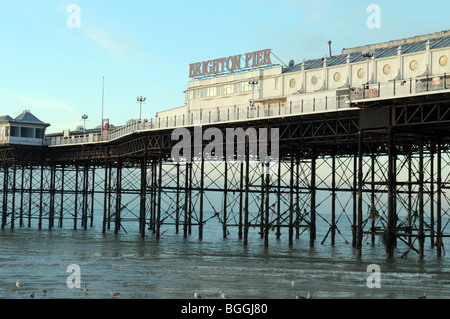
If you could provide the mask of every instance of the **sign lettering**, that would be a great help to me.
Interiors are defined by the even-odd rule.
[[[212,75],[218,74],[226,72],[232,72],[237,70],[241,70],[241,61],[242,55],[236,55],[217,59],[194,63],[190,64],[189,71],[189,77],[192,78],[203,76]],[[244,54],[244,58],[245,64],[244,69],[253,68],[265,65],[269,65],[272,64],[270,56],[272,50],[268,49],[257,51]]]

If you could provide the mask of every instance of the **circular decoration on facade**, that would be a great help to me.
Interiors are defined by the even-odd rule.
[[[341,77],[340,73],[339,72],[335,72],[333,77],[335,82],[339,82],[339,81]]]
[[[418,67],[418,62],[416,60],[412,60],[414,61],[411,61],[410,65],[410,69],[413,71],[416,71]]]
[[[358,78],[362,79],[364,77],[365,73],[364,69],[360,68],[357,73],[358,77]]]
[[[440,57],[439,64],[442,66],[446,66],[448,62],[448,57],[444,55]]]
[[[386,76],[387,75],[390,73],[391,69],[389,65],[387,63],[383,68],[383,72]]]
[[[317,84],[318,80],[316,76],[314,76],[311,78],[311,82],[313,85]]]
[[[296,86],[296,82],[295,79],[291,79],[289,83],[290,87],[293,88]]]

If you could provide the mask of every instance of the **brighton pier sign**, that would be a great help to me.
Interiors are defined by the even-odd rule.
[[[211,76],[221,74],[227,72],[233,72],[245,69],[254,68],[266,65],[270,65],[272,64],[270,56],[271,52],[270,48],[265,50],[255,51],[241,55],[241,54],[213,60],[209,60],[190,64],[189,73],[189,77],[192,78],[204,76]],[[240,65],[243,57],[244,65]]]

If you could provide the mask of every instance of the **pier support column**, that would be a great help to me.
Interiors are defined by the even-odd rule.
[[[300,208],[300,177],[300,156],[296,154],[295,163],[295,215],[295,237],[297,240],[300,236],[300,223],[301,219]]]
[[[43,209],[43,196],[44,178],[44,167],[42,164],[41,169],[40,176],[39,195],[39,214],[38,225],[38,229],[42,229],[42,225]]]
[[[281,220],[281,178],[282,180],[281,171],[282,164],[281,160],[278,161],[277,180],[277,209],[276,213],[277,217],[276,238],[276,239],[280,239],[281,235],[281,224],[280,226]],[[270,170],[270,166],[268,169]],[[270,164],[271,163],[267,164],[270,165]]]
[[[293,245],[293,225],[294,205],[294,154],[291,154],[290,165],[290,172],[289,193],[289,235],[288,233],[289,246]]]
[[[438,141],[437,150],[437,206],[437,210],[436,215],[437,213],[436,236],[437,234],[436,243],[436,256],[441,258],[442,254],[442,248],[443,244],[442,239],[442,227],[441,223],[442,207],[442,176],[441,172],[442,168],[441,159],[442,146],[440,141]]]
[[[435,147],[432,143],[430,146],[430,244],[431,248],[434,248],[435,244],[435,225],[434,206],[435,203],[434,198],[434,163]]]
[[[199,232],[198,237],[199,235],[199,240],[203,240],[203,219],[204,211],[203,213],[204,203],[204,156],[201,156],[200,169],[200,193],[199,206],[200,204],[199,213],[199,223],[198,228],[199,226]]]
[[[228,163],[226,158],[225,157],[224,166],[224,187],[223,214],[223,222],[222,226],[223,238],[226,239],[227,237],[227,209],[228,201],[227,203],[228,191]]]
[[[121,227],[121,212],[122,208],[121,197],[122,189],[121,185],[122,181],[122,163],[119,159],[117,162],[116,189],[116,195],[115,216],[115,226],[114,233],[117,235]]]
[[[352,212],[353,210],[352,219],[352,247],[356,248],[357,246],[357,219],[358,213],[359,183],[358,184],[359,177],[358,179],[359,175],[358,163],[359,153],[355,152],[353,156],[353,187],[352,191],[353,207]]]
[[[56,165],[52,164],[50,167],[51,172],[50,177],[50,184],[49,188],[50,193],[49,214],[49,224],[48,226],[50,231],[54,226],[55,206],[55,202],[56,182],[56,174],[57,170],[56,169]]]
[[[144,156],[141,160],[141,170],[140,197],[140,206],[139,223],[139,227],[140,235],[143,239],[145,236],[145,231],[146,225],[145,221],[146,213],[146,200],[147,178],[147,158],[145,154]]]
[[[249,219],[249,182],[250,184],[249,175],[249,165],[250,161],[249,154],[249,138],[250,137],[246,136],[246,145],[245,150],[246,148],[245,163],[245,181],[244,185],[245,189],[244,198],[244,242],[243,240],[244,245],[248,245],[248,241]]]
[[[316,238],[316,155],[315,151],[312,152],[311,161],[311,186],[310,193],[311,191],[310,216],[310,247],[314,247],[314,242]]]
[[[61,177],[60,184],[61,182],[60,199],[60,214],[58,223],[58,227],[60,227],[60,229],[63,225],[63,220],[64,212],[63,214],[64,206],[64,190],[65,172],[65,167],[63,164],[61,167]]]
[[[32,205],[32,194],[33,176],[33,166],[30,166],[29,171],[29,184],[28,203],[28,223],[27,225],[29,229],[31,226]]]
[[[184,211],[183,232],[183,237],[187,239],[188,231],[188,212],[189,208],[188,207],[190,204],[189,198],[190,194],[190,176],[189,172],[191,165],[191,163],[186,162],[185,169],[185,198]]]
[[[422,134],[419,138],[419,192],[418,196],[419,196],[418,200],[419,210],[419,228],[418,232],[419,250],[419,257],[421,260],[424,256],[424,241],[425,237],[424,232],[424,194],[424,167],[423,169],[424,162],[423,158],[424,152],[423,137]]]
[[[363,132],[359,130],[358,135],[358,161],[357,180],[358,178],[357,185],[358,194],[357,199],[357,219],[356,238],[356,242],[357,256],[360,257],[362,256],[362,243],[363,233],[362,235],[363,229],[362,223],[363,215],[363,207],[362,209],[363,202],[362,198],[363,178]],[[354,222],[356,216],[354,214]]]
[[[375,211],[375,170],[376,156],[373,154],[371,154],[371,205],[371,211]],[[374,215],[371,222],[371,245],[375,247],[375,221],[376,219]]]
[[[265,211],[264,234],[264,246],[268,247],[269,243],[269,234],[270,230],[269,215],[270,205],[269,201],[270,191],[270,183],[269,164],[267,163],[268,164],[263,164],[263,179],[265,175],[265,206],[264,213]]]
[[[108,191],[109,187],[110,187],[108,182],[110,173],[109,163],[105,163],[104,172],[104,184],[103,197],[104,195],[103,202],[103,214],[102,229],[102,233],[106,233],[107,219],[108,215],[107,214],[108,210],[109,194],[110,192]]]
[[[91,195],[91,199],[90,204],[91,202],[90,211],[90,226],[92,229],[94,222],[94,204],[95,198],[94,200],[95,192],[95,167],[93,167],[92,170],[92,179],[90,195]]]
[[[78,190],[79,172],[79,168],[77,163],[75,166],[76,167],[75,172],[75,187],[74,206],[74,218],[73,229],[77,229],[77,223],[78,205]]]
[[[240,169],[240,173],[239,171],[240,176],[239,189],[239,212],[238,233],[238,238],[241,239],[243,238],[243,215],[245,208],[244,206],[243,208],[244,198],[244,163],[242,160],[240,164],[239,163]]]
[[[19,227],[23,227],[24,225],[23,220],[23,216],[24,198],[24,185],[25,177],[24,179],[25,173],[25,166],[22,166],[21,169],[21,178],[20,197],[20,203],[19,222]]]
[[[158,173],[157,184],[158,182],[157,188],[158,186],[157,193],[157,208],[156,215],[157,213],[156,220],[156,239],[160,239],[161,213],[161,207],[162,187],[162,164],[163,158],[162,160],[162,155],[161,152],[158,161]]]
[[[1,225],[2,231],[6,225],[7,221],[8,193],[9,166],[5,165],[3,167],[3,192],[2,211],[2,220]]]
[[[179,232],[180,211],[180,165],[178,162],[176,165],[176,209],[175,214],[176,212],[175,221],[175,229],[177,235]]]
[[[386,243],[386,258],[390,258],[394,257],[394,252],[396,237],[396,221],[397,217],[396,206],[396,173],[395,169],[396,165],[395,163],[396,159],[395,149],[393,135],[393,129],[390,127],[388,130],[388,170],[387,175],[388,183],[388,205],[387,228],[385,241]]]
[[[12,193],[11,212],[10,221],[11,225],[11,229],[14,229],[15,223],[15,214],[16,188],[16,184],[17,168],[15,164],[14,164],[12,168],[13,170],[13,174],[11,186]]]
[[[241,177],[239,181],[239,216],[238,235],[239,239],[242,239],[243,233],[243,229],[244,209],[245,211],[244,202],[244,178],[245,180],[244,173],[244,161],[240,161],[242,162],[239,165],[240,170],[239,171],[240,177]]]
[[[331,245],[334,246],[335,244],[336,224],[336,172],[336,156],[334,152],[333,151],[332,158],[332,186],[331,184],[332,190],[332,204],[331,229]]]
[[[88,205],[88,197],[89,177],[89,165],[87,164],[86,163],[83,169],[83,176],[82,203],[82,217],[81,224],[84,230],[87,230],[87,225]]]

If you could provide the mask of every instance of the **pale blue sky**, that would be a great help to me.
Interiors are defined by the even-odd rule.
[[[128,118],[139,118],[138,94],[149,99],[143,108],[143,118],[155,117],[155,112],[185,104],[183,91],[189,80],[189,64],[196,62],[270,48],[286,64],[292,59],[299,63],[304,59],[323,57],[327,54],[327,40],[333,40],[333,53],[338,54],[343,48],[392,40],[450,29],[450,1],[401,1],[353,0],[349,1],[313,0],[184,1],[45,0],[0,0],[0,36],[2,43],[0,54],[0,115],[16,116],[27,108],[43,121],[53,124],[48,131],[53,132],[82,125],[81,114],[89,114],[88,128],[101,124],[101,104],[102,76],[105,76],[105,102],[104,115],[115,125],[124,124]],[[365,9],[372,3],[381,7],[381,28],[371,29],[367,27],[366,21],[370,14]],[[81,10],[81,28],[71,28],[65,24],[69,15],[66,11],[69,4],[77,4]]]

